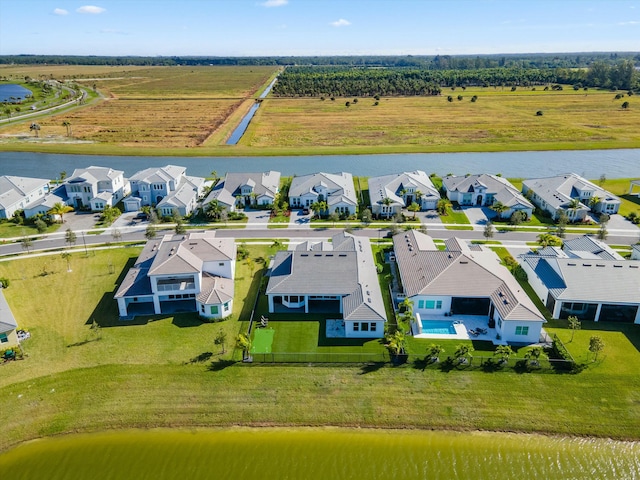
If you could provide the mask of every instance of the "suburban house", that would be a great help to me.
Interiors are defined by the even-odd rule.
[[[267,206],[273,204],[279,191],[281,173],[274,171],[268,171],[260,173],[227,173],[223,181],[219,182],[212,190],[203,203],[207,204],[215,200],[223,207],[231,211],[235,211],[236,206],[241,207],[254,205]]]
[[[620,255],[607,244],[593,237],[586,235],[565,241],[564,241],[562,249],[570,258],[593,259],[616,260],[624,260],[624,258]]]
[[[49,180],[36,178],[9,176],[0,176],[0,219],[8,219],[12,218],[16,211],[28,209],[32,205],[45,198],[49,192]]]
[[[401,212],[405,208],[415,202],[420,206],[420,210],[430,210],[435,209],[440,198],[439,194],[428,175],[423,171],[419,171],[407,172],[370,178],[368,182],[372,214],[381,217],[390,217]]]
[[[640,260],[640,244],[636,244],[632,246],[631,260]]]
[[[114,297],[117,301],[120,317],[127,318],[135,316],[181,312],[198,312],[201,316],[209,318],[224,318],[232,314],[233,306],[236,248],[233,238],[215,238],[215,230],[185,235],[166,235],[161,239],[148,241],[134,265],[128,272]]]
[[[17,327],[17,322],[4,296],[3,289],[4,288],[0,287],[0,350],[5,349],[5,347],[10,347],[18,344],[18,339],[16,331]]]
[[[334,174],[324,173],[311,174],[293,178],[289,191],[289,204],[291,208],[309,208],[315,202],[326,202],[328,206],[328,213],[334,213],[352,215],[356,214],[358,202],[356,195],[352,174],[344,172]]]
[[[640,261],[631,261],[596,258],[589,259],[550,255],[532,254],[520,255],[522,267],[527,274],[530,285],[555,318],[565,319],[574,314],[580,321],[605,321],[635,323],[640,323]]]
[[[332,313],[344,321],[345,337],[379,338],[383,337],[386,318],[385,307],[377,276],[377,270],[368,238],[358,237],[345,233],[341,233],[332,237],[332,241],[316,243],[304,242],[292,250],[277,252],[270,269],[270,274],[266,292],[268,298],[269,312],[306,314],[311,313]]]
[[[533,205],[507,180],[498,176],[487,174],[459,176],[447,176],[442,179],[442,185],[449,199],[463,206],[485,206],[489,207],[499,202],[507,208],[499,215],[503,218],[510,218],[514,212],[519,211],[526,214],[526,218],[530,218],[533,212]]]
[[[402,286],[401,298],[409,298],[413,303],[417,321],[441,320],[445,317],[470,315],[484,318],[490,335],[501,342],[529,344],[538,342],[545,319],[509,271],[503,266],[495,253],[478,246],[469,247],[464,241],[456,239],[448,240],[444,251],[438,250],[431,237],[414,230],[396,234],[393,238],[394,251]]]
[[[540,209],[548,212],[554,220],[558,218],[563,211],[571,222],[584,221],[589,211],[597,213],[604,213],[608,215],[616,214],[619,210],[621,203],[619,198],[589,181],[573,173],[551,177],[523,180],[522,192]]]
[[[154,206],[158,208],[162,216],[170,216],[175,208],[183,216],[190,214],[196,207],[199,199],[209,184],[204,178],[187,176],[185,167],[170,165],[158,168],[148,168],[134,174],[129,180],[131,187],[131,195],[124,200],[125,211],[137,211],[143,206]]]
[[[113,206],[130,193],[130,184],[124,177],[124,172],[107,167],[91,166],[87,168],[75,169],[72,175],[65,182],[66,193],[68,198],[68,203],[76,209],[89,209],[93,211],[102,211],[107,206]]]

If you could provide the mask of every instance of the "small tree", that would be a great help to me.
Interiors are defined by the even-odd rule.
[[[214,339],[214,344],[221,347],[221,354],[225,354],[226,352],[226,345],[227,335],[225,331],[224,330],[220,330]]]
[[[111,234],[113,241],[116,242],[116,243],[121,241],[122,239],[122,235],[119,229],[114,229]]]
[[[43,233],[45,232],[47,228],[47,224],[42,219],[38,218],[39,219],[35,220],[34,225],[39,233]]]
[[[581,323],[578,318],[578,317],[573,315],[568,317],[568,325],[569,327],[572,331],[570,342],[572,342],[574,337],[575,331],[581,329]]]
[[[236,338],[236,348],[243,350],[243,358],[250,358],[250,352],[252,344],[251,339],[249,335],[243,333],[239,333]]]
[[[494,356],[496,356],[500,359],[500,363],[505,364],[507,363],[510,356],[514,353],[512,349],[509,345],[499,345],[494,352]]]
[[[540,365],[540,359],[544,353],[541,346],[535,346],[530,349],[525,355],[525,359],[527,359],[530,366],[536,366],[536,367]]]
[[[565,238],[566,234],[566,228],[569,220],[567,216],[562,210],[558,218],[558,222],[556,230],[556,236],[560,238]]]
[[[436,344],[432,344],[427,348],[427,353],[432,363],[437,363],[439,360],[439,356],[444,352],[444,348],[440,345]]]
[[[362,213],[362,222],[365,224],[370,224],[372,220],[372,214],[371,210],[367,208],[368,209],[364,209]]]
[[[67,267],[67,272],[71,272],[72,271],[70,263],[71,255],[71,253],[67,252],[62,252],[61,255],[61,259],[62,257],[65,261],[66,259]]]
[[[418,203],[414,202],[412,202],[411,205],[410,205],[407,207],[408,211],[413,212],[413,218],[415,218],[418,211],[420,211],[420,206]]]
[[[602,339],[598,336],[593,336],[590,338],[589,345],[589,351],[594,354],[594,362],[597,361],[598,354],[604,349],[605,345]]]
[[[22,248],[22,249],[27,251],[27,253],[30,253],[30,249],[33,243],[30,237],[24,236],[20,241]]]
[[[151,225],[148,225],[145,232],[145,236],[147,240],[151,240],[155,238],[157,234],[157,232],[156,228]]]
[[[469,362],[469,357],[473,351],[473,348],[465,344],[461,344],[456,347],[455,353],[454,351],[454,356],[459,364],[465,364]]]
[[[630,105],[628,101],[626,101],[622,103],[621,107],[626,110],[627,109],[628,109]]]
[[[177,209],[173,209],[172,220],[172,221],[175,225],[174,229],[176,234],[178,235],[185,234],[186,232],[186,228],[184,224],[184,221],[182,216]]]
[[[602,241],[606,240],[606,239],[608,235],[608,231],[606,227],[606,221],[605,223],[601,223],[597,233],[597,238]]]
[[[65,233],[65,241],[69,247],[70,247],[76,243],[77,239],[77,235],[69,228],[68,228]]]
[[[493,225],[491,222],[487,222],[484,228],[483,232],[483,236],[484,236],[486,240],[488,240],[494,236],[494,230]]]

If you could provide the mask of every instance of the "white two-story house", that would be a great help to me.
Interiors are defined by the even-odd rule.
[[[115,295],[118,306],[120,317],[127,318],[139,315],[165,314],[186,311],[194,311],[207,318],[224,318],[230,315],[233,309],[234,284],[236,249],[234,240],[227,238],[216,238],[214,230],[186,235],[165,235],[161,240],[149,240],[133,267],[129,271]]]
[[[23,210],[42,199],[49,193],[49,180],[36,178],[9,176],[0,176],[0,219],[8,219],[12,218],[16,211]]]
[[[75,169],[72,175],[65,181],[65,186],[69,204],[77,209],[89,209],[93,211],[102,211],[107,206],[113,206],[130,193],[130,184],[124,177],[124,172],[107,167],[92,166],[80,169]]]
[[[328,213],[334,213],[350,215],[356,214],[358,204],[354,185],[352,173],[341,172],[336,174],[320,173],[311,174],[293,178],[289,191],[289,204],[291,208],[308,208],[315,202],[326,202],[328,206]]]
[[[370,178],[368,183],[372,214],[381,217],[390,217],[401,212],[403,208],[409,207],[414,202],[420,206],[420,210],[430,210],[435,209],[440,198],[439,194],[428,175],[423,171],[417,171],[374,177]]]

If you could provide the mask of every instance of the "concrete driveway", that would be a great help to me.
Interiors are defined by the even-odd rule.
[[[289,225],[290,228],[310,228],[310,223],[314,213],[310,210],[309,214],[303,214],[303,209],[298,209],[296,210],[291,210]]]
[[[416,213],[416,217],[420,219],[420,223],[425,224],[442,224],[441,219],[436,210],[429,210]],[[409,217],[414,214],[411,212],[405,211],[404,214]]]
[[[76,211],[64,214],[64,223],[60,230],[72,229],[72,231],[93,229],[96,223],[98,222],[100,215],[99,213],[85,212],[74,212]]]
[[[487,222],[495,216],[495,212],[487,207],[467,206],[465,207],[461,207],[463,211],[469,220],[472,225],[486,225]]]
[[[254,210],[245,208],[244,213],[248,218],[247,229],[264,229],[269,222],[270,214],[270,210]]]

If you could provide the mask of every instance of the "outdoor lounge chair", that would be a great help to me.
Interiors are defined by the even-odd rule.
[[[467,331],[470,336],[476,337],[480,334],[474,329],[471,329]]]
[[[487,329],[483,328],[477,328],[476,331],[477,332],[481,334],[487,334]]]

